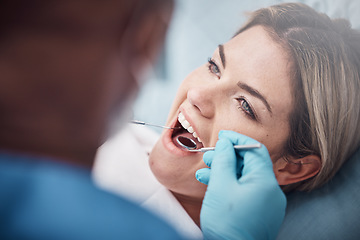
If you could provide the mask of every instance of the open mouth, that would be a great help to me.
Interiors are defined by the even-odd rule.
[[[171,137],[172,141],[175,145],[176,146],[181,149],[184,150],[190,149],[186,147],[182,146],[182,144],[178,142],[178,138],[180,137],[184,138],[191,139],[193,145],[196,144],[196,147],[191,147],[191,149],[196,149],[202,148],[203,144],[197,133],[195,132],[193,128],[187,120],[186,120],[184,115],[180,112],[176,123],[174,127],[177,128],[172,133]],[[188,146],[192,144],[187,144],[185,143],[184,145],[189,145]]]

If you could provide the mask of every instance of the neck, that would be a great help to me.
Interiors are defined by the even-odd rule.
[[[82,166],[91,169],[97,148],[99,144],[98,131],[90,127],[86,122],[79,124],[70,119],[67,119],[59,114],[53,114],[45,111],[41,113],[4,114],[0,119],[0,148],[8,150],[50,157],[73,164]],[[86,130],[91,129],[91,131]]]
[[[196,225],[200,227],[200,213],[203,199],[194,198],[180,194],[173,192],[172,193],[182,206],[195,223]]]

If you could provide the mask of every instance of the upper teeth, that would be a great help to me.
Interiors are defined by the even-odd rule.
[[[190,124],[185,118],[185,117],[181,111],[178,116],[178,120],[184,129],[185,129],[195,137],[200,142],[202,142],[199,137],[197,133],[195,132],[193,128]]]

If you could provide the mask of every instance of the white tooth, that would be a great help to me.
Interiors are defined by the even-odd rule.
[[[185,119],[182,123],[181,121],[181,125],[186,129],[188,129],[190,127],[190,123],[186,120]]]
[[[197,139],[199,142],[202,142],[200,138],[198,136]]]
[[[179,122],[183,122],[185,120],[185,116],[180,112],[178,116],[178,118]]]
[[[198,136],[196,132],[193,132],[193,136],[196,138],[198,138]]]
[[[187,130],[188,132],[193,133],[194,133],[194,131],[193,127],[190,126]]]

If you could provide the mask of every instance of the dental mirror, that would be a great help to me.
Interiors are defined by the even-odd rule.
[[[184,147],[186,149],[190,152],[203,152],[211,151],[215,150],[215,147],[205,147],[197,149],[196,150],[197,145],[195,141],[189,138],[182,136],[178,136],[177,139],[176,139],[180,146]],[[233,145],[234,149],[241,150],[246,150],[258,148],[261,148],[261,144],[259,143],[253,143],[255,144],[237,145]]]
[[[191,150],[196,149],[197,145],[195,141],[189,138],[181,136],[178,136],[176,140],[177,140],[177,141],[180,145],[181,146],[189,150]]]

